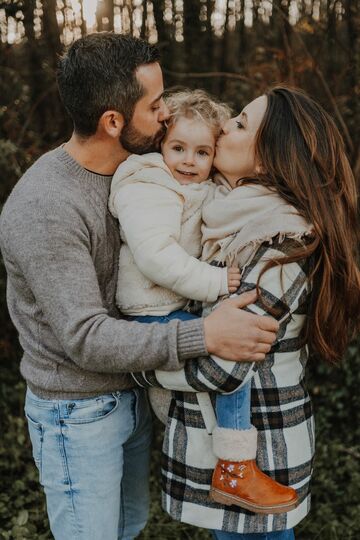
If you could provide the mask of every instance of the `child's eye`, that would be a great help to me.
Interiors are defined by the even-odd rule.
[[[236,121],[237,127],[239,129],[243,129],[244,127],[244,126],[240,121]]]
[[[156,111],[160,109],[160,106],[153,106],[152,109],[152,111]]]
[[[183,151],[183,147],[179,145],[175,146],[174,145],[173,150],[175,150],[177,152],[181,152]]]
[[[200,156],[208,156],[209,154],[207,151],[203,150],[199,150],[198,152]]]

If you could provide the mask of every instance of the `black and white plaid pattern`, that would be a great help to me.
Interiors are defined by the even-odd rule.
[[[260,282],[262,294],[267,303],[279,309],[280,332],[276,341],[263,363],[238,363],[228,362],[215,357],[188,361],[184,370],[174,373],[156,371],[134,374],[139,386],[159,386],[172,390],[172,397],[163,449],[162,468],[163,490],[163,506],[174,519],[202,527],[232,532],[251,533],[276,531],[294,527],[308,513],[310,506],[310,484],[314,451],[314,425],[310,399],[304,383],[304,373],[308,355],[307,348],[300,338],[310,299],[310,289],[307,277],[310,270],[309,260],[274,268],[264,274]],[[257,461],[260,468],[281,483],[292,486],[297,490],[301,503],[297,508],[286,514],[272,515],[254,514],[238,507],[224,507],[210,501],[208,495],[211,478],[216,459],[212,452],[211,436],[206,429],[196,392],[209,392],[213,400],[215,391],[227,393],[232,391],[252,377],[252,421],[258,431]],[[239,293],[254,288],[261,269],[267,260],[289,254],[296,244],[288,238],[281,243],[277,237],[272,244],[266,242],[260,247],[251,263],[244,272]],[[254,305],[247,308],[255,313],[268,315],[258,300]]]

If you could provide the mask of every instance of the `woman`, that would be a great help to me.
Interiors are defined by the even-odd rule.
[[[359,327],[360,277],[356,261],[358,234],[355,183],[345,154],[341,137],[332,120],[318,105],[301,91],[284,87],[275,87],[249,104],[240,115],[227,123],[218,142],[215,163],[231,191],[219,188],[216,198],[204,211],[204,260],[217,262],[238,263],[243,270],[239,293],[257,287],[258,299],[249,309],[257,313],[275,316],[281,323],[277,341],[263,363],[230,363],[217,358],[205,358],[187,362],[185,369],[173,375],[159,371],[134,375],[141,386],[158,386],[172,390],[164,445],[163,474],[164,507],[174,519],[212,529],[216,539],[254,539],[290,540],[294,538],[293,529],[310,510],[310,486],[314,448],[314,428],[310,399],[304,384],[305,368],[309,353],[334,363],[340,361],[348,341]],[[212,470],[216,464],[211,435],[216,422],[210,400],[215,394],[232,392],[248,381],[252,381],[252,422],[258,430],[257,462],[262,470],[274,479],[296,489],[300,504],[288,513],[273,515],[252,514],[235,506],[221,506],[209,498]],[[287,222],[294,215],[300,216],[310,226],[298,234],[289,232]]]

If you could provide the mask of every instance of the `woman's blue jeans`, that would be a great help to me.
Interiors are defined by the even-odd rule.
[[[55,540],[131,540],[138,535],[147,522],[149,499],[148,481],[149,477],[149,455],[151,440],[151,416],[145,392],[139,389],[116,392],[86,399],[62,400],[44,400],[36,396],[28,389],[26,397],[25,408],[35,463],[39,471],[40,482],[45,489],[48,516],[51,530]]]
[[[216,401],[216,413],[218,426],[223,428],[238,429],[251,429],[250,409],[251,397],[251,383],[248,382],[235,392],[231,394],[217,394]],[[132,316],[127,318],[129,319],[144,323],[158,322],[164,324],[174,319],[187,320],[198,318],[196,315],[181,310],[177,310],[165,316]]]
[[[216,540],[295,540],[294,532],[292,528],[284,531],[275,532],[261,533],[229,533],[221,531],[213,531],[213,538]]]

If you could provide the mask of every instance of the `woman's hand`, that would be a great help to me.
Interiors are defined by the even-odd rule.
[[[240,271],[238,267],[229,267],[227,270],[228,285],[228,289],[229,293],[235,293],[238,289],[240,285]]]
[[[256,290],[241,294],[238,297],[225,300],[208,316],[204,318],[205,343],[209,353],[230,361],[248,361],[248,362],[264,360],[265,356],[270,350],[279,329],[279,323],[271,317],[258,315],[240,309],[255,302],[257,298]]]

